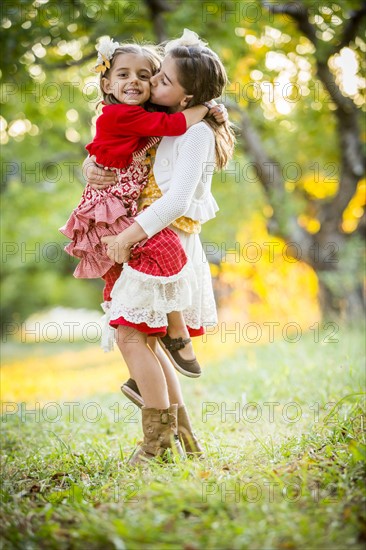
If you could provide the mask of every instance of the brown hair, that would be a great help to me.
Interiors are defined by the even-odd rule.
[[[224,89],[228,82],[227,74],[223,65],[217,54],[209,48],[198,45],[192,46],[178,46],[171,49],[167,54],[175,60],[178,71],[178,79],[180,84],[188,95],[194,95],[187,107],[190,107],[217,98],[222,95]],[[215,134],[216,166],[220,169],[224,168],[232,157],[235,143],[235,137],[232,126],[228,121],[223,124],[218,124],[213,117],[209,117],[204,120],[211,126]]]
[[[104,74],[100,76],[100,86],[104,103],[109,104],[116,104],[120,103],[112,93],[106,93],[103,88],[102,81],[103,78],[109,78],[109,73],[113,67],[115,61],[118,55],[123,54],[134,54],[144,56],[150,65],[153,75],[160,70],[161,62],[161,58],[158,52],[159,50],[155,47],[151,45],[142,45],[129,43],[127,44],[121,44],[115,51],[110,63],[111,64],[110,69],[107,69]]]

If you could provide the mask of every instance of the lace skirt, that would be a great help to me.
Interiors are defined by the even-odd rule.
[[[195,234],[188,234],[174,227],[174,232],[178,235],[188,259],[187,264],[180,274],[179,279],[162,277],[148,280],[142,273],[137,273],[125,264],[119,278],[116,282],[111,293],[112,302],[106,302],[102,305],[106,313],[104,320],[105,324],[104,332],[109,332],[108,338],[103,338],[102,346],[107,352],[111,347],[111,343],[113,339],[113,332],[108,331],[106,324],[110,323],[113,328],[117,327],[121,320],[126,321],[132,325],[142,325],[157,329],[168,326],[167,313],[174,311],[182,311],[187,327],[198,335],[203,327],[217,325],[217,314],[213,291],[211,275],[208,261],[203,250],[199,235]]]
[[[216,325],[218,321],[217,316],[217,310],[214,295],[211,274],[209,264],[202,246],[200,238],[198,234],[189,234],[171,226],[175,233],[179,236],[180,240],[195,273],[197,284],[192,296],[192,303],[183,310],[184,318],[187,326],[194,329]]]

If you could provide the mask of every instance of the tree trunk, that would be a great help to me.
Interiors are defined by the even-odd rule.
[[[166,27],[163,15],[164,12],[169,12],[173,11],[177,8],[180,3],[180,0],[176,0],[173,2],[169,2],[169,0],[144,0],[150,12],[152,22],[157,42],[160,43],[167,39]]]
[[[328,66],[329,57],[353,40],[366,12],[365,4],[357,11],[352,12],[337,46],[331,50],[320,49],[315,26],[310,22],[307,8],[300,1],[281,4],[262,1],[263,6],[273,13],[286,14],[293,18],[299,29],[314,45],[316,49],[317,75],[337,108],[334,112],[338,122],[339,149],[340,153],[339,188],[335,197],[327,201],[315,202],[307,196],[303,196],[315,212],[320,224],[320,231],[311,235],[298,225],[296,218],[291,211],[291,198],[286,191],[279,163],[267,154],[259,136],[246,113],[241,112],[241,129],[244,142],[242,147],[257,167],[258,176],[273,210],[273,215],[268,224],[268,231],[279,235],[287,242],[294,242],[300,247],[302,258],[317,272],[319,283],[319,302],[324,316],[329,317],[333,316],[352,317],[363,313],[364,303],[362,288],[358,274],[362,254],[357,248],[357,235],[354,243],[351,243],[352,235],[346,235],[342,229],[343,212],[356,191],[358,182],[364,173],[365,161],[362,152],[359,125],[360,111],[351,99],[343,95]],[[239,110],[237,106],[231,105],[232,109]]]
[[[339,112],[339,142],[341,153],[341,164],[339,178],[339,190],[336,196],[328,202],[314,203],[321,226],[318,233],[310,234],[298,225],[297,221],[291,210],[291,198],[285,189],[280,163],[267,155],[262,142],[247,113],[241,112],[241,129],[243,151],[248,155],[256,167],[258,176],[273,211],[273,215],[269,220],[267,226],[269,232],[281,236],[287,243],[294,242],[301,251],[301,256],[316,272],[319,282],[319,302],[324,316],[330,318],[335,316],[352,317],[363,313],[364,303],[361,286],[356,272],[360,271],[362,253],[356,243],[352,245],[353,236],[344,234],[341,227],[343,212],[355,192],[360,176],[362,160],[359,137],[357,112],[353,110],[347,114]],[[229,108],[238,111],[238,107],[233,104],[228,104]],[[347,284],[343,284],[344,277],[348,277]],[[350,271],[355,271],[351,282]]]
[[[332,291],[328,284],[323,282],[320,275],[318,283],[319,283],[319,294],[318,292],[319,303],[322,313],[324,319],[329,320],[340,319],[346,321],[357,320],[364,316],[365,302],[365,298],[362,286],[359,284],[350,292],[338,292]]]

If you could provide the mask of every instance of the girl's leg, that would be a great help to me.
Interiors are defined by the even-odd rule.
[[[160,345],[158,345],[157,338],[149,337],[147,340],[149,346],[154,353],[158,359],[161,366],[163,370],[167,386],[169,397],[170,404],[178,404],[178,406],[184,405],[184,401],[181,387],[176,371],[173,366],[171,362],[165,353],[162,349]]]
[[[145,407],[159,409],[167,409],[169,406],[169,399],[167,383],[163,370],[156,356],[147,345],[147,336],[130,327],[119,326],[117,330],[117,343],[128,367],[131,375],[138,385],[140,391],[144,401]]]
[[[184,321],[183,314],[180,312],[173,311],[175,312],[168,313],[168,335],[172,338],[189,338],[189,334],[188,330]],[[191,341],[185,345],[185,347],[179,350],[179,355],[185,360],[191,360],[195,359],[195,355]]]
[[[176,403],[178,404],[178,436],[187,454],[193,456],[203,456],[203,449],[196,435],[193,431],[187,409],[186,409],[179,380],[176,371],[168,358],[157,342],[157,339],[149,337],[148,340],[148,344],[157,356],[164,372],[168,388],[169,398],[171,404]]]

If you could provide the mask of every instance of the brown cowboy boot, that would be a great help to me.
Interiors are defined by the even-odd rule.
[[[157,457],[166,458],[169,450],[174,454],[184,458],[185,456],[177,435],[177,405],[175,404],[166,409],[161,410],[153,408],[142,407],[142,425],[144,437],[143,441],[138,447],[127,463],[131,466],[135,466]]]
[[[201,445],[193,431],[188,414],[186,407],[183,405],[178,407],[178,436],[187,455],[192,456],[203,458],[204,454],[203,449]]]
[[[203,457],[203,449],[192,429],[186,407],[183,405],[178,407],[178,414],[177,418],[178,422],[178,435],[180,442],[189,456]],[[130,378],[120,387],[123,394],[139,407],[143,407],[143,400],[137,385],[135,381]]]

